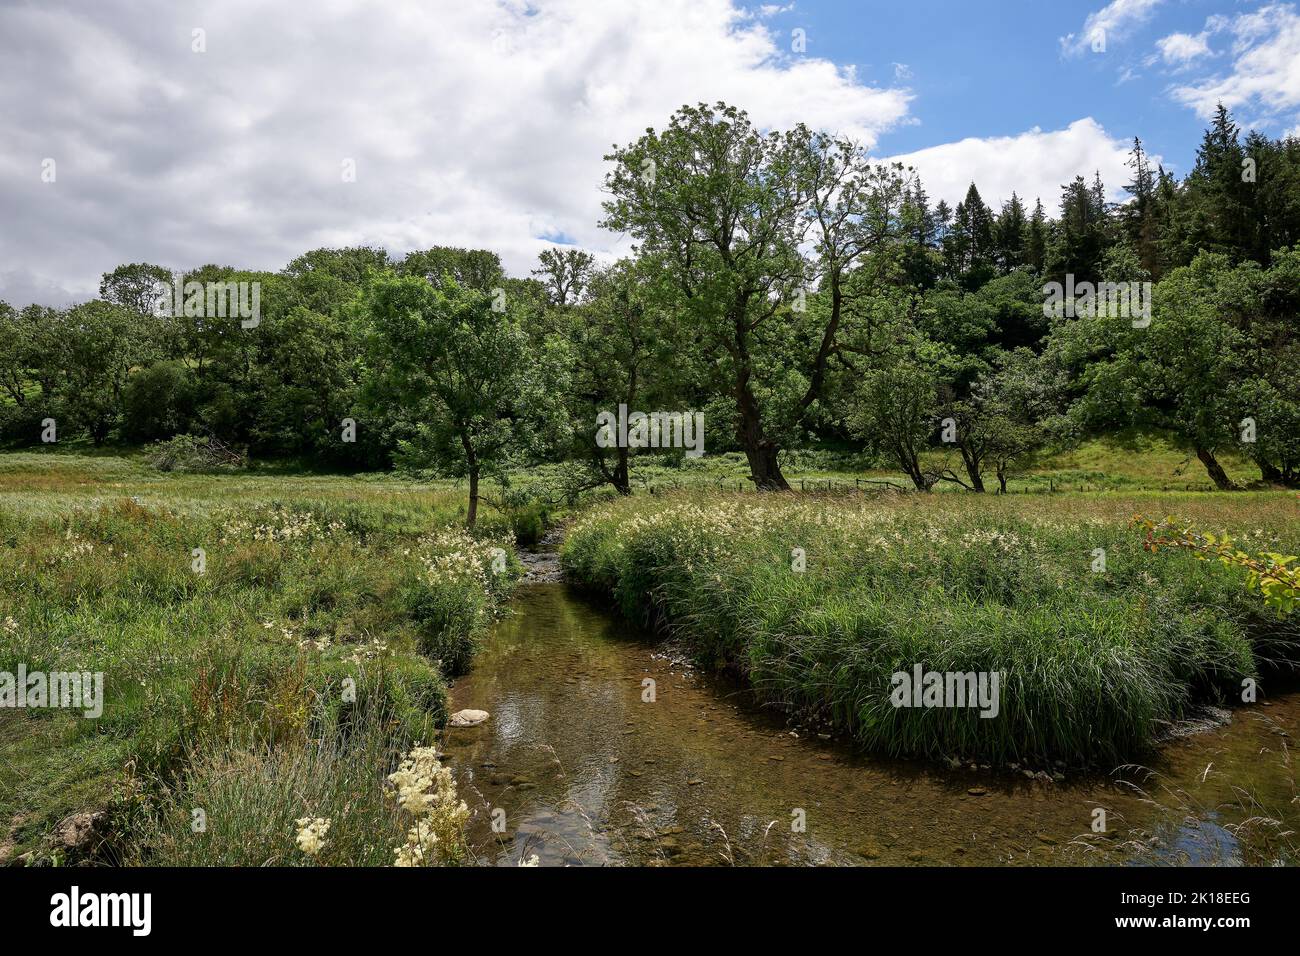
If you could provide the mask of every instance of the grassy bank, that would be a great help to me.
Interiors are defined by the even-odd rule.
[[[128,471],[121,482],[146,495],[125,498],[110,479],[82,483],[73,472],[19,470],[9,474],[0,502],[0,670],[103,672],[103,715],[93,720],[67,709],[0,709],[0,847],[7,858],[57,862],[94,853],[103,859],[150,863],[390,863],[410,824],[384,798],[385,777],[415,742],[430,742],[446,714],[446,678],[467,667],[476,640],[511,588],[518,568],[492,573],[492,548],[512,545],[502,526],[489,524],[474,539],[457,529],[460,495],[305,478],[304,485],[333,485],[334,495],[270,478],[188,476],[152,481]],[[326,847],[313,859],[297,844],[294,820],[331,819]],[[68,834],[79,819],[92,837],[73,841]],[[195,809],[203,811],[204,827],[195,829]]]
[[[1294,496],[1277,493],[1222,495],[1061,495],[1049,497],[904,496],[890,498],[688,494],[609,503],[574,523],[561,554],[571,579],[612,596],[625,614],[666,623],[704,659],[737,665],[765,700],[828,718],[871,750],[892,754],[975,757],[993,761],[1065,760],[1080,763],[1115,762],[1148,750],[1163,728],[1201,701],[1239,701],[1243,678],[1261,676],[1270,660],[1291,656],[1298,630],[1263,607],[1234,571],[1184,553],[1147,554],[1129,522],[1134,513],[1177,514],[1209,530],[1230,531],[1260,550],[1297,551],[1300,527]],[[971,707],[895,707],[890,700],[893,673],[924,671],[1001,673],[1000,710],[990,719]],[[806,570],[796,571],[797,549],[802,549]]]

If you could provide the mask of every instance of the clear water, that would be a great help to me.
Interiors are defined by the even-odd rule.
[[[475,858],[483,864],[511,865],[536,853],[543,865],[994,865],[1065,865],[1111,863],[1274,863],[1298,840],[1277,832],[1300,828],[1300,813],[1287,748],[1300,729],[1300,693],[1235,711],[1228,725],[1173,741],[1143,768],[1122,768],[1110,774],[1071,775],[1059,783],[1027,779],[1023,772],[982,770],[862,756],[844,744],[788,727],[783,717],[754,705],[742,687],[671,660],[658,640],[556,582],[522,587],[509,617],[495,627],[473,669],[452,688],[453,706],[488,710],[491,718],[481,726],[448,731],[444,744],[474,815],[470,835]],[[1254,814],[1235,804],[1246,793],[1291,826],[1237,825]],[[1092,831],[1097,808],[1106,810],[1106,833]],[[646,678],[655,680],[654,702],[643,701]]]

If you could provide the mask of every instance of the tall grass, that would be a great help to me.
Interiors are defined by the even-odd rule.
[[[1238,700],[1243,678],[1260,676],[1261,657],[1291,655],[1300,633],[1261,605],[1229,570],[1177,554],[1147,555],[1128,518],[1144,504],[1149,512],[1179,503],[1179,498],[1073,497],[1028,505],[1021,499],[899,499],[695,495],[608,504],[574,524],[561,555],[571,578],[612,595],[626,614],[671,627],[706,660],[738,666],[766,701],[827,717],[870,749],[890,754],[969,757],[994,761],[1114,761],[1149,749],[1167,723],[1185,716],[1198,702]],[[890,702],[891,676],[920,664],[925,671],[1002,673],[999,714],[991,719],[968,707],[896,707]],[[1261,495],[1230,500],[1237,514],[1218,513],[1261,542],[1296,541],[1300,527],[1293,514],[1279,527],[1281,496]],[[794,549],[804,552],[807,570],[795,571]]]
[[[416,509],[404,497],[391,507],[379,498],[312,502],[214,500],[203,507],[143,505],[126,497],[52,514],[44,507],[0,508],[0,624],[0,670],[78,670],[104,673],[104,714],[96,721],[63,710],[6,713],[0,758],[0,840],[41,860],[53,854],[58,821],[87,808],[108,814],[107,848],[121,858],[153,852],[176,862],[233,861],[263,839],[280,809],[304,801],[328,770],[357,782],[386,768],[374,760],[381,736],[391,740],[384,750],[415,740],[430,741],[446,717],[446,678],[469,665],[477,639],[505,600],[520,571],[513,559],[504,574],[490,570],[494,547],[510,551],[509,531],[488,526],[477,539],[454,527],[456,511],[441,498]],[[164,808],[197,793],[235,805],[242,775],[250,794],[244,815],[227,816],[222,839],[170,844],[157,824],[141,849],[133,849],[138,794]],[[346,741],[341,736],[362,709],[374,726]],[[203,549],[204,573],[195,572],[195,548]]]
[[[127,825],[130,838],[122,861],[132,865],[211,866],[391,865],[395,848],[404,844],[406,825],[385,781],[408,744],[380,707],[362,707],[345,727],[334,725],[317,734],[300,736],[276,746],[237,735],[222,745],[194,750],[175,782],[160,787],[155,799],[141,801]],[[327,837],[318,853],[309,854],[297,845],[298,819],[319,818],[330,821]]]

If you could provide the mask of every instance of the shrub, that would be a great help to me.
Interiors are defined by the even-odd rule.
[[[174,471],[207,473],[239,470],[247,465],[246,455],[226,445],[215,438],[183,434],[164,441],[154,443],[148,450],[147,457],[150,464],[159,471],[168,472]]]
[[[519,545],[526,547],[533,547],[540,541],[546,529],[549,517],[549,509],[540,502],[533,502],[511,512],[511,525],[515,538]]]

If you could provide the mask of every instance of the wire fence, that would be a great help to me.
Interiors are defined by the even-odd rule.
[[[886,479],[852,478],[799,478],[790,480],[791,488],[806,493],[892,492],[913,493],[918,489]],[[1005,490],[999,487],[991,488],[988,493],[996,495],[1041,495],[1114,491],[1153,492],[1155,487],[1121,488],[1106,484],[1078,481],[1072,482],[1049,479],[1045,481],[1009,485]],[[709,487],[716,491],[757,492],[756,486],[749,478],[717,478],[711,483],[653,482],[644,487],[652,495],[695,488]],[[1158,490],[1163,493],[1178,492],[1210,492],[1215,490],[1211,484],[1183,483],[1162,483]]]

